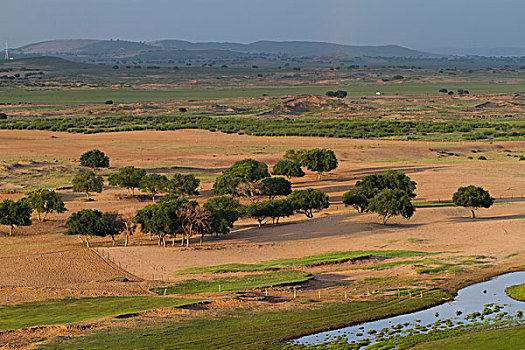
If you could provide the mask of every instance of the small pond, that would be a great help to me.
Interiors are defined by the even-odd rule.
[[[515,317],[518,311],[525,311],[525,302],[517,301],[507,296],[505,288],[512,285],[525,283],[525,271],[520,271],[497,276],[487,281],[478,283],[459,290],[455,300],[425,310],[343,328],[336,330],[323,332],[302,337],[291,341],[292,344],[299,344],[312,345],[324,343],[343,338],[349,342],[358,342],[369,339],[373,345],[377,333],[386,336],[394,334],[403,334],[424,333],[433,328],[438,329],[460,325],[470,325],[475,323],[484,322],[485,324],[512,317],[519,323],[525,323],[525,319]],[[478,317],[466,317],[473,314]]]

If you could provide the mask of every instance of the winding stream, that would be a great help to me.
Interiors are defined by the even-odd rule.
[[[454,324],[469,325],[480,321],[480,318],[466,320],[464,316],[478,312],[482,314],[487,305],[493,305],[488,308],[495,309],[494,315],[505,312],[509,315],[515,315],[520,310],[525,311],[525,303],[509,298],[505,292],[505,288],[512,285],[525,283],[525,271],[520,271],[497,276],[487,281],[478,283],[459,290],[455,300],[425,310],[343,328],[336,330],[323,332],[295,339],[290,343],[297,344],[314,345],[331,341],[342,337],[349,342],[359,342],[366,338],[370,339],[374,343],[373,335],[382,330],[389,329],[402,329],[404,334],[421,329],[418,325],[427,325],[434,324],[440,320],[444,322],[448,320]],[[487,318],[486,323],[494,322],[494,319]],[[518,323],[525,323],[525,319],[520,318]],[[462,311],[459,316],[456,311]]]

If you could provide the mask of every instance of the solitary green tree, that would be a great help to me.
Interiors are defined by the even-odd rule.
[[[306,176],[304,172],[301,168],[300,164],[289,160],[279,160],[274,166],[272,172],[273,175],[278,175],[287,177],[289,181],[290,179],[296,177],[301,177]]]
[[[398,189],[384,189],[376,195],[369,203],[368,208],[369,211],[378,213],[382,219],[383,224],[386,224],[389,218],[400,215],[406,219],[409,219],[413,215],[415,211],[410,198],[406,192]]]
[[[66,209],[61,195],[52,190],[44,189],[39,189],[28,192],[23,200],[34,210],[36,211],[38,220],[41,221],[45,221],[47,214],[54,212],[61,213],[67,210]]]
[[[335,154],[332,150],[322,149],[313,149],[308,151],[304,154],[302,158],[301,165],[305,166],[308,170],[317,172],[320,180],[323,172],[328,172],[337,168],[338,164],[338,161]]]
[[[93,171],[83,171],[76,174],[72,181],[73,187],[73,192],[82,192],[86,194],[88,200],[90,200],[90,192],[102,193],[102,190],[104,181],[102,177],[98,176],[97,177]]]
[[[203,204],[203,207],[210,211],[213,217],[213,220],[211,228],[211,232],[216,234],[216,238],[221,234],[228,234],[233,226],[234,222],[238,221],[240,214],[241,206],[237,200],[230,196],[220,196],[211,198]]]
[[[109,168],[109,157],[107,156],[101,151],[97,149],[93,149],[82,154],[80,158],[80,165],[82,166],[89,167],[94,169],[99,168]]]
[[[152,198],[153,203],[155,203],[155,196],[159,193],[163,192],[167,188],[168,184],[168,180],[165,175],[153,174],[149,174],[144,176],[141,180],[140,185],[140,189],[150,194]]]
[[[321,191],[310,188],[302,190],[294,190],[287,198],[293,207],[296,212],[301,213],[305,215],[309,218],[313,218],[313,210],[321,210],[329,207],[329,198],[326,194]]]
[[[70,235],[79,235],[83,236],[87,247],[89,247],[89,243],[88,236],[94,236],[105,237],[109,231],[108,223],[104,220],[102,212],[94,209],[83,209],[70,215],[70,216],[66,221],[67,231],[63,234]]]
[[[472,218],[475,218],[475,211],[479,208],[488,208],[492,206],[494,202],[494,198],[491,197],[488,191],[485,190],[481,187],[477,187],[473,185],[470,185],[465,187],[459,187],[457,191],[453,194],[453,198],[452,198],[454,205],[459,206],[465,207],[470,209],[472,214]]]
[[[110,185],[114,186],[118,186],[127,189],[129,194],[133,197],[135,192],[135,189],[138,188],[143,177],[146,176],[146,171],[140,168],[136,168],[133,166],[128,166],[119,168],[117,172],[111,175],[108,180]]]
[[[196,178],[194,174],[187,174],[175,173],[169,181],[168,180],[167,190],[169,194],[180,196],[179,195],[185,196],[183,195],[197,195],[199,194],[198,190],[197,190],[200,184],[200,180]]]
[[[12,236],[14,227],[17,226],[29,226],[32,224],[31,219],[32,208],[24,201],[20,200],[16,202],[12,200],[6,199],[0,203],[0,225],[4,225],[9,226],[9,236]]]
[[[280,177],[268,177],[270,178],[265,178],[260,181],[261,185],[261,194],[270,198],[268,199],[273,199],[277,196],[284,196],[289,195],[292,191],[291,187],[292,183],[284,178]]]

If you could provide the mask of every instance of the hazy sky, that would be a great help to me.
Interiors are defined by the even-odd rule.
[[[118,39],[144,41],[158,39],[181,39],[193,41],[220,41],[251,42],[259,40],[311,40],[363,45],[397,44],[419,49],[441,47],[525,47],[525,0],[1,0],[0,40],[9,40],[10,46],[15,47],[43,40],[73,38]]]

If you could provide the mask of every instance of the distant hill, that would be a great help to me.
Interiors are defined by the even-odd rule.
[[[490,57],[510,57],[514,56],[521,57],[525,56],[525,48],[513,47],[508,47],[506,48],[438,48],[428,49],[429,51],[444,55],[449,55],[466,56],[468,55]]]
[[[340,54],[356,57],[430,57],[434,55],[394,45],[380,46],[354,46],[320,42],[296,41],[260,41],[249,44],[212,42],[195,43],[179,40],[159,40],[145,43],[119,40],[93,40],[79,39],[77,40],[58,40],[42,42],[28,45],[12,50],[12,54],[20,56],[29,55],[56,55],[70,58],[73,56],[79,58],[112,58],[116,59],[124,57],[130,58],[147,53],[153,59],[156,52],[160,57],[165,57],[172,53],[174,57],[180,56],[187,57],[193,53],[199,56],[219,57],[224,56],[241,55],[249,53],[254,54],[288,55],[288,56],[303,57],[307,56],[322,57]],[[177,51],[192,51],[182,53]]]
[[[286,54],[292,56],[328,56],[336,54],[346,54],[352,56],[391,57],[403,57],[434,56],[435,55],[413,50],[396,45],[378,46],[354,46],[320,42],[296,41],[260,41],[249,44],[227,43],[210,42],[206,43],[194,43],[178,40],[162,40],[148,43],[148,44],[168,49],[201,50],[228,50],[249,53],[259,53]]]

